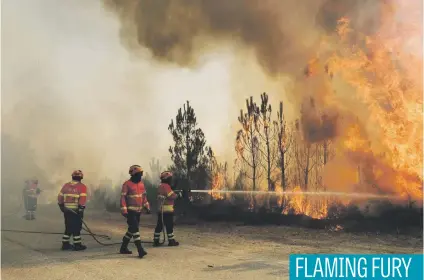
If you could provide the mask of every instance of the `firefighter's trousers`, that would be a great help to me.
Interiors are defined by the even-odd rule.
[[[80,234],[82,227],[82,220],[79,215],[73,212],[69,211],[64,211],[65,230],[62,241],[64,243],[69,243],[70,241],[70,237],[73,236],[73,242],[74,244],[81,243],[81,238]]]
[[[123,239],[128,239],[126,240],[130,241],[132,237],[135,242],[142,240],[140,238],[139,226],[140,218],[141,213],[129,210],[128,213],[127,217],[127,221],[128,229]]]
[[[24,197],[24,202],[26,211],[30,211],[34,212],[36,210],[37,206],[37,197],[34,197],[26,195]]]
[[[37,197],[27,196],[29,195],[24,195],[24,204],[26,212],[25,218],[28,220],[32,220],[35,219],[35,213],[37,206]]]
[[[163,215],[163,223],[162,220],[162,213],[158,213],[157,225],[156,226],[154,234],[154,240],[158,240],[160,239],[160,235],[163,229],[163,225],[164,223],[166,229],[168,240],[173,240],[174,238],[173,227],[174,229],[174,213],[172,212],[164,212]]]

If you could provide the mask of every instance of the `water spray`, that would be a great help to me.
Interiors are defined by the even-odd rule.
[[[401,197],[392,195],[381,195],[369,193],[359,193],[337,192],[330,192],[324,191],[320,192],[308,191],[304,192],[288,191],[257,191],[235,190],[191,190],[191,193],[205,193],[212,194],[216,193],[235,194],[250,194],[254,195],[259,194],[266,194],[276,196],[280,196],[284,195],[291,196],[299,195],[316,196],[321,196],[332,197],[336,196],[341,197],[349,197],[364,198],[373,199],[371,198],[380,199],[391,199],[389,200],[398,199],[402,199]]]

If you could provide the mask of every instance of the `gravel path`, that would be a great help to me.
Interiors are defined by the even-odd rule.
[[[362,235],[284,227],[260,227],[238,226],[220,223],[177,226],[175,232],[177,240],[182,244],[176,248],[162,247],[153,249],[149,243],[145,245],[148,255],[141,260],[133,256],[124,256],[116,253],[120,245],[104,247],[98,244],[88,236],[83,236],[83,242],[90,248],[83,252],[63,252],[59,250],[61,243],[61,235],[24,234],[20,233],[2,232],[1,276],[3,280],[24,279],[96,279],[115,280],[119,277],[129,277],[133,279],[212,279],[288,279],[288,255],[295,253],[421,253],[423,241],[420,237]],[[61,232],[64,228],[61,214],[56,207],[44,206],[39,209],[36,221],[27,221],[22,218],[22,212],[15,215],[2,216],[2,229]],[[126,229],[125,221],[120,215],[87,210],[86,221],[95,233],[112,235],[113,242],[119,242]],[[143,240],[151,240],[155,216],[143,216],[141,232]]]

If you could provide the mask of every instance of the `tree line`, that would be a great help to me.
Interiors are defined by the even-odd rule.
[[[194,110],[188,101],[178,111],[175,119],[171,120],[168,130],[172,135],[174,144],[168,149],[173,163],[169,168],[175,173],[177,178],[194,189],[212,188],[216,185],[226,188],[257,190],[264,187],[269,191],[280,191],[289,190],[298,185],[302,191],[312,190],[323,190],[321,172],[323,168],[334,154],[330,140],[324,140],[318,141],[305,141],[305,134],[300,127],[301,119],[290,122],[286,121],[283,102],[278,104],[277,110],[274,110],[267,93],[262,93],[258,104],[252,96],[246,100],[245,108],[241,110],[238,119],[240,127],[236,134],[235,141],[235,148],[237,155],[234,165],[234,171],[231,182],[227,162],[218,162],[211,147],[207,145],[204,133],[198,124]],[[314,110],[314,103],[311,99],[310,110]],[[324,123],[326,116],[322,115],[321,118]],[[253,203],[256,203],[253,196]]]

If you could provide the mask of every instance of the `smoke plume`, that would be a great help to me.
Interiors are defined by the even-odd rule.
[[[281,100],[285,103],[287,120],[301,117],[304,134],[312,142],[347,134],[345,125],[359,119],[360,124],[366,124],[371,112],[353,97],[354,89],[339,77],[335,76],[330,87],[327,81],[331,71],[324,62],[331,52],[341,50],[347,46],[334,44],[334,38],[329,35],[325,45],[322,38],[333,33],[340,18],[347,17],[351,20],[350,27],[365,35],[373,35],[380,29],[382,17],[381,8],[387,1],[360,0],[320,0],[314,1],[244,0],[131,0],[67,1],[43,0],[37,1],[3,0],[2,119],[2,192],[19,188],[26,176],[35,175],[55,192],[64,181],[68,180],[73,168],[83,169],[88,180],[94,183],[107,176],[120,181],[129,166],[138,163],[147,167],[152,156],[160,158],[165,166],[169,157],[167,151],[171,139],[166,128],[186,99],[191,101],[209,143],[220,154],[233,158],[234,148],[228,139],[233,139],[238,113],[246,97],[267,91],[273,104]],[[305,75],[305,68],[313,58],[318,58],[318,75]],[[306,109],[311,98],[318,113],[308,109],[300,111],[302,103]],[[350,36],[353,43],[362,44],[362,36]],[[368,137],[376,143],[380,140],[378,134],[370,133]],[[411,71],[409,75],[417,81],[418,74]],[[322,111],[327,117],[322,120]]]
[[[293,114],[300,117],[304,140],[310,143],[318,143],[324,140],[335,140],[338,146],[347,152],[340,156],[349,158],[350,165],[364,165],[373,161],[377,169],[390,171],[390,177],[398,183],[388,183],[373,172],[364,172],[368,185],[381,185],[381,189],[390,192],[423,194],[418,183],[422,178],[419,172],[422,161],[419,144],[422,139],[416,127],[422,122],[422,117],[408,113],[406,107],[422,104],[422,97],[418,95],[421,83],[420,76],[392,61],[405,62],[405,53],[412,55],[422,68],[421,42],[408,39],[402,30],[412,31],[408,26],[413,26],[415,34],[421,34],[422,3],[412,0],[408,6],[396,1],[341,1],[335,0],[299,2],[270,0],[246,1],[135,0],[131,1],[104,0],[105,7],[116,14],[121,22],[120,34],[122,43],[134,54],[147,49],[154,59],[168,65],[178,65],[182,67],[196,67],[203,55],[225,44],[233,46],[238,53],[251,52],[263,71],[271,78],[284,80],[284,90],[293,107],[300,108]],[[354,138],[349,129],[356,125],[367,131],[366,141],[371,142],[371,151],[353,151],[344,144]],[[408,153],[400,154],[392,142],[404,143],[418,136],[413,153],[418,156],[409,164],[399,165],[393,161],[407,161]],[[390,100],[391,91],[401,91],[404,95],[408,89],[411,101]],[[399,186],[400,176],[405,181],[410,182],[413,187]],[[388,85],[390,74],[394,80],[401,75],[399,82]],[[393,137],[393,133],[402,133],[408,131],[402,139]],[[372,123],[383,128],[378,130],[367,127]],[[403,118],[404,124],[399,123],[399,118]],[[359,96],[369,92],[367,97]],[[393,115],[399,116],[395,121]],[[390,126],[394,131],[388,132]]]

